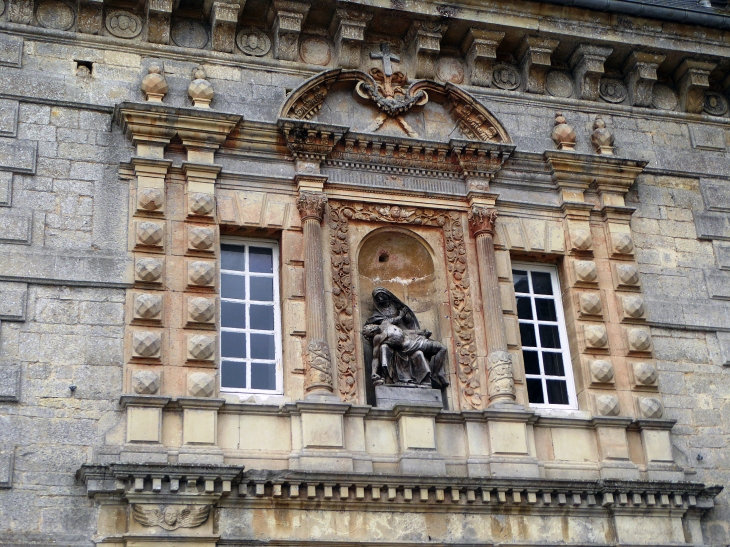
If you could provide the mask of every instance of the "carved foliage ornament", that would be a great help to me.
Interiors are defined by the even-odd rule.
[[[211,505],[199,506],[188,506],[184,508],[180,508],[173,506],[168,506],[151,508],[138,504],[134,504],[132,511],[133,516],[136,521],[143,526],[151,527],[157,526],[169,531],[176,530],[180,528],[194,528],[205,523],[209,516],[211,508]]]
[[[495,209],[490,209],[486,207],[472,206],[472,207],[468,214],[468,219],[472,232],[475,237],[483,233],[493,236],[496,220],[499,212]]]
[[[356,362],[355,353],[351,263],[348,239],[349,222],[353,220],[395,223],[440,227],[444,234],[450,295],[452,303],[452,317],[455,334],[457,370],[460,390],[463,396],[462,408],[481,408],[480,386],[477,371],[476,348],[470,282],[467,269],[466,248],[461,218],[458,213],[418,208],[368,204],[349,204],[330,202],[330,234],[334,313],[337,336],[337,360],[340,394],[345,401],[354,401],[356,393]]]
[[[327,197],[325,193],[301,192],[296,203],[299,210],[302,221],[309,219],[315,219],[320,223],[324,216],[325,207],[327,203]]]

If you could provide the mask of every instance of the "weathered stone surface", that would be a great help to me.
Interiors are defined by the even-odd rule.
[[[15,364],[9,364],[7,365],[0,365],[0,402],[17,402],[20,398],[20,376],[21,370],[19,365]]]

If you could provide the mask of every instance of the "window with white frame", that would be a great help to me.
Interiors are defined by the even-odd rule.
[[[273,241],[233,239],[223,241],[221,245],[221,303],[220,326],[221,388],[225,391],[268,393],[282,393],[278,255],[278,245]]]
[[[556,266],[514,263],[512,271],[517,304],[517,308],[528,397],[531,406],[538,407],[576,409],[577,404],[567,337]]]

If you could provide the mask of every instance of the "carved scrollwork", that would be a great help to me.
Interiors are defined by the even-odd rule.
[[[454,96],[452,96],[451,111],[457,121],[457,125],[464,135],[469,139],[478,141],[495,142],[503,142],[496,127],[493,126],[486,117],[482,114],[472,105]]]
[[[466,248],[460,213],[420,208],[367,204],[350,204],[330,202],[331,263],[333,282],[333,299],[336,331],[338,336],[337,355],[340,394],[345,401],[354,401],[356,389],[356,378],[351,266],[348,238],[348,227],[351,220],[410,224],[420,226],[439,226],[444,234],[450,295],[452,304],[452,323],[455,334],[457,373],[462,400],[461,407],[467,409],[476,409],[482,406],[478,371],[470,281],[467,269]]]
[[[209,516],[211,509],[211,505],[197,506],[188,506],[182,509],[175,506],[168,506],[151,508],[138,504],[134,504],[132,511],[133,516],[136,521],[143,526],[151,527],[157,526],[169,531],[176,530],[180,528],[194,528],[205,523]]]
[[[306,369],[307,381],[306,380],[307,391],[315,390],[319,388],[323,388],[331,392],[333,384],[331,358],[328,345],[324,340],[310,340],[307,346],[307,365]]]
[[[474,205],[468,213],[468,220],[472,233],[475,237],[481,233],[485,233],[493,236],[496,221],[498,214],[498,210]]]
[[[489,354],[488,359],[488,391],[491,399],[496,396],[508,394],[514,397],[515,392],[513,368],[511,355],[507,352],[503,351],[496,351]]]

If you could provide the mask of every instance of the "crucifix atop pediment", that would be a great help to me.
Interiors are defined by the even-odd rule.
[[[382,59],[383,65],[383,71],[386,76],[393,76],[393,69],[392,62],[400,62],[400,56],[391,53],[389,44],[385,43],[381,43],[380,48],[381,52],[371,52],[369,56],[373,59]]]

